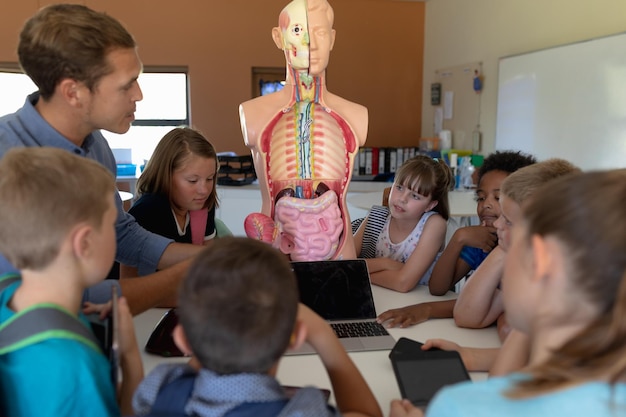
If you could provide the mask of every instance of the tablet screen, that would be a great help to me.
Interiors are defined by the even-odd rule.
[[[460,357],[456,356],[446,358],[442,357],[441,358],[403,359],[397,360],[394,365],[397,380],[403,397],[410,400],[414,404],[420,406],[426,406],[441,387],[470,379],[461,361]]]

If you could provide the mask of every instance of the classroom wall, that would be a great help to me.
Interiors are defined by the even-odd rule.
[[[289,0],[90,0],[76,2],[108,13],[121,20],[136,38],[144,65],[188,65],[191,90],[192,124],[207,135],[219,151],[234,151],[240,154],[249,153],[243,143],[238,116],[238,104],[251,98],[251,66],[282,67],[286,64],[282,52],[276,48],[271,37],[271,28],[277,25],[278,14]],[[349,100],[366,106],[369,110],[368,146],[416,146],[421,132],[420,118],[421,112],[424,3],[386,0],[329,0],[335,11],[336,40],[328,69],[327,86],[330,91]],[[23,22],[41,6],[55,2],[40,0],[0,0],[0,61],[16,62],[17,38]]]
[[[622,0],[454,0],[429,0],[426,4],[426,22],[424,60],[424,93],[429,92],[437,69],[450,67],[478,61],[483,63],[484,86],[480,106],[480,123],[483,134],[483,153],[488,154],[494,150],[496,123],[498,61],[501,57],[626,31],[626,1]],[[430,104],[430,94],[424,94],[422,105],[422,136],[428,137],[433,135],[433,108]],[[563,103],[572,98],[563,96]]]

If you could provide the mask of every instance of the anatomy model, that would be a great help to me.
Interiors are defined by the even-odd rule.
[[[368,114],[364,106],[350,102],[329,92],[326,88],[325,73],[335,38],[333,10],[326,0],[293,0],[280,13],[278,27],[273,28],[272,36],[277,47],[284,51],[286,62],[286,74],[285,87],[281,90],[240,104],[240,120],[245,144],[250,148],[261,190],[262,200],[261,212],[249,214],[244,225],[248,237],[265,241],[277,247],[293,261],[313,261],[333,259],[350,259],[356,257],[349,216],[346,204],[346,196],[355,156],[366,141]]]

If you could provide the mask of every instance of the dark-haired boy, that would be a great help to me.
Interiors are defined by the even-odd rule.
[[[197,370],[188,365],[160,365],[141,384],[134,397],[133,406],[135,413],[139,416],[184,413],[197,416],[260,415],[306,415],[317,416],[346,415],[380,417],[382,413],[368,386],[327,323],[309,309],[298,303],[298,289],[290,265],[282,254],[269,245],[253,239],[232,237],[222,239],[204,251],[195,259],[179,291],[178,312],[180,323],[174,331],[174,339],[181,350],[192,356],[202,366]],[[306,340],[316,349],[331,381],[338,409],[329,406],[321,390],[309,387],[300,390],[289,399],[275,376],[280,358],[288,348],[296,348]]]

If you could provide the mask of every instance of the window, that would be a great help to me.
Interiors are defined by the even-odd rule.
[[[130,149],[130,152],[120,152],[115,154],[131,155],[131,161],[117,161],[124,163],[131,162],[141,166],[145,160],[149,159],[160,139],[171,129],[178,126],[190,126],[188,75],[186,67],[152,67],[148,66],[140,76],[139,81],[143,94],[143,100],[137,103],[136,119],[128,132],[122,135],[116,134],[103,130],[102,132],[112,149]],[[0,115],[14,112],[22,106],[26,96],[37,89],[29,77],[22,73],[16,64],[0,64],[0,89],[3,93],[0,102]]]
[[[264,95],[279,91],[285,86],[285,67],[252,67],[252,97],[255,97]]]

